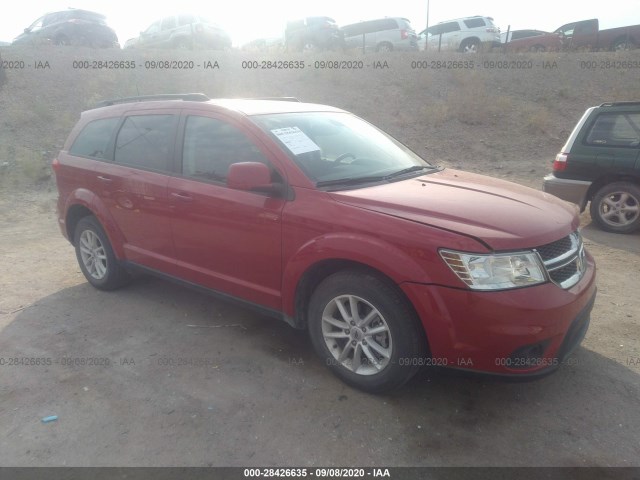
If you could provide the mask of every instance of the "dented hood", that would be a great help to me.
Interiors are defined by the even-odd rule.
[[[495,250],[513,250],[537,247],[557,240],[576,230],[580,224],[576,207],[549,194],[513,183],[481,175],[450,169],[440,171],[407,180],[366,188],[331,193],[334,200],[360,208],[385,214],[474,237]]]

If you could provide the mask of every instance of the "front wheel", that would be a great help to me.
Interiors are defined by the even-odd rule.
[[[367,392],[378,393],[397,389],[415,375],[427,351],[426,339],[418,318],[408,302],[392,283],[371,273],[353,270],[336,273],[323,280],[313,293],[309,308],[309,331],[314,348],[332,371],[344,381],[352,386]]]
[[[88,281],[96,288],[103,290],[113,290],[126,284],[130,279],[130,275],[119,263],[114,253],[107,236],[96,217],[88,216],[79,220],[75,228],[74,243],[76,250],[76,254],[81,270]]]
[[[591,202],[590,211],[592,219],[604,230],[615,233],[632,233],[640,228],[640,187],[630,182],[616,182],[604,186],[596,193]]]

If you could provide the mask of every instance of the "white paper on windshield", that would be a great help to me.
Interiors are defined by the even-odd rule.
[[[320,147],[316,144],[303,132],[297,127],[288,127],[284,128],[274,129],[270,131],[279,138],[279,140],[295,155],[316,151],[320,151]]]

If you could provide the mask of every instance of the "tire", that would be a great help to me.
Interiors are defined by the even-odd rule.
[[[592,219],[602,229],[609,232],[618,233],[632,233],[640,228],[640,187],[630,182],[615,182],[604,186],[599,190],[591,200],[590,211]]]
[[[612,47],[613,52],[614,51],[625,51],[630,50],[636,48],[635,44],[634,43],[632,39],[627,40],[626,38],[622,38],[615,41]]]
[[[534,53],[542,52],[546,52],[546,47],[542,45],[535,45],[530,48],[530,52],[536,52]]]
[[[386,280],[366,271],[350,270],[336,273],[323,280],[313,292],[308,311],[309,333],[315,350],[334,374],[351,386],[370,393],[379,393],[394,390],[402,386],[419,371],[421,362],[428,350],[424,332],[414,311],[397,287]],[[357,311],[359,320],[350,315],[353,308]],[[374,328],[376,333],[370,335]]]
[[[471,40],[467,40],[462,44],[460,48],[460,52],[465,53],[478,53],[480,50],[480,43],[477,39],[473,39]]]
[[[392,52],[393,50],[393,45],[389,43],[385,42],[380,44],[379,44],[376,49],[377,52],[384,53]]]
[[[79,220],[74,233],[74,244],[79,265],[87,281],[96,288],[102,290],[114,290],[128,283],[131,277],[128,273],[120,264],[114,254],[107,236],[96,217],[92,216],[86,216]]]

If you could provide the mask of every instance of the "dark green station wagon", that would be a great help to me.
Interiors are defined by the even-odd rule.
[[[640,229],[640,102],[615,102],[589,108],[578,122],[564,146],[553,162],[553,172],[544,178],[543,190],[560,198],[577,204],[582,212],[590,201],[590,211],[593,221],[606,231],[618,233],[630,233]]]

